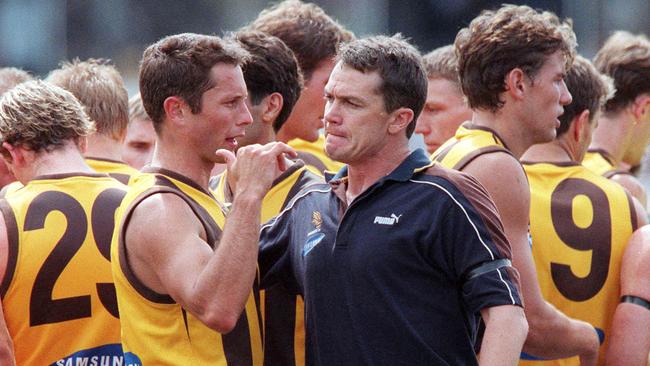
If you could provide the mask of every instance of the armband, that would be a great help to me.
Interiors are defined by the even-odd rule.
[[[641,306],[649,310],[650,310],[650,302],[640,297],[630,295],[626,295],[621,297],[621,303],[629,303]]]
[[[498,269],[504,267],[511,267],[512,265],[510,259],[500,259],[498,260],[492,261],[484,263],[477,267],[471,270],[466,276],[466,280],[469,280],[475,278],[484,274]]]

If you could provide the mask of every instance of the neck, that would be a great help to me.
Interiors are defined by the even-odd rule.
[[[614,115],[612,114],[602,115],[599,120],[597,129],[593,132],[592,142],[589,149],[601,149],[608,153],[618,162],[622,161],[624,155],[627,150],[633,141],[633,126],[634,120],[622,112]]]
[[[87,137],[87,145],[85,153],[84,151],[84,156],[89,157],[93,157],[114,160],[121,161],[122,147],[121,143],[105,135],[96,133]]]
[[[506,112],[506,105],[495,112],[483,110],[475,110],[473,114],[472,123],[476,125],[489,128],[496,132],[503,141],[515,158],[519,159],[526,150],[535,143],[530,139],[530,134],[525,131],[519,119],[514,114]]]
[[[381,151],[362,161],[350,163],[348,166],[348,184],[346,192],[346,197],[349,204],[359,195],[372,185],[382,178],[390,173],[406,159],[410,152],[408,146],[408,142],[404,144],[400,144],[398,148],[395,148],[396,145],[387,144],[390,148],[386,147]]]
[[[189,178],[207,190],[211,171],[215,163],[204,159],[195,153],[196,150],[179,140],[173,141],[173,137],[167,137],[159,136],[150,165],[153,167],[158,167],[174,171],[183,175]]]
[[[532,145],[521,157],[521,161],[540,162],[549,162],[553,163],[564,162],[576,162],[580,160],[579,152],[577,148],[560,138],[548,143]]]
[[[275,136],[276,141],[287,143],[291,140],[295,138],[295,137],[287,133],[285,129],[280,129]]]
[[[74,143],[69,143],[64,146],[51,152],[42,152],[33,155],[33,160],[27,163],[25,167],[20,172],[16,171],[16,178],[24,184],[39,176],[57,174],[76,173],[96,173],[85,162],[79,150]]]

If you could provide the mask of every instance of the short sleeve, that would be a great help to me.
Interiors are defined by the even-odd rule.
[[[451,200],[442,225],[442,244],[445,252],[445,256],[449,262],[447,268],[452,268],[452,275],[461,286],[463,299],[469,311],[476,313],[485,308],[502,305],[523,305],[518,289],[519,285],[518,272],[512,267],[510,246],[504,234],[503,228],[493,203],[485,191],[475,189],[473,186],[465,187],[464,191],[472,191],[468,194],[464,192]]]

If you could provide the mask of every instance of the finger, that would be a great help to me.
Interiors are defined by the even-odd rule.
[[[236,157],[235,156],[231,151],[224,149],[220,149],[215,152],[215,154],[219,160],[220,160],[227,165],[227,169],[230,170],[232,166],[232,164],[236,161]]]
[[[292,157],[297,157],[297,153],[293,148],[286,144],[281,142],[276,142],[275,144],[271,146],[271,149],[269,150],[269,154],[270,153],[277,156],[278,155],[283,155],[285,154]]]
[[[287,162],[283,154],[276,156],[278,169],[282,172],[286,171],[287,167]]]

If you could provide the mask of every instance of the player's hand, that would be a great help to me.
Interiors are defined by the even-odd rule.
[[[228,178],[229,184],[235,196],[242,194],[250,194],[256,197],[262,198],[270,188],[274,179],[287,169],[289,162],[284,156],[297,157],[296,153],[292,148],[285,144],[280,142],[274,142],[264,145],[257,144],[245,146],[237,150],[236,156],[230,151],[221,149],[216,152],[217,156],[221,158],[226,162],[228,173]]]

